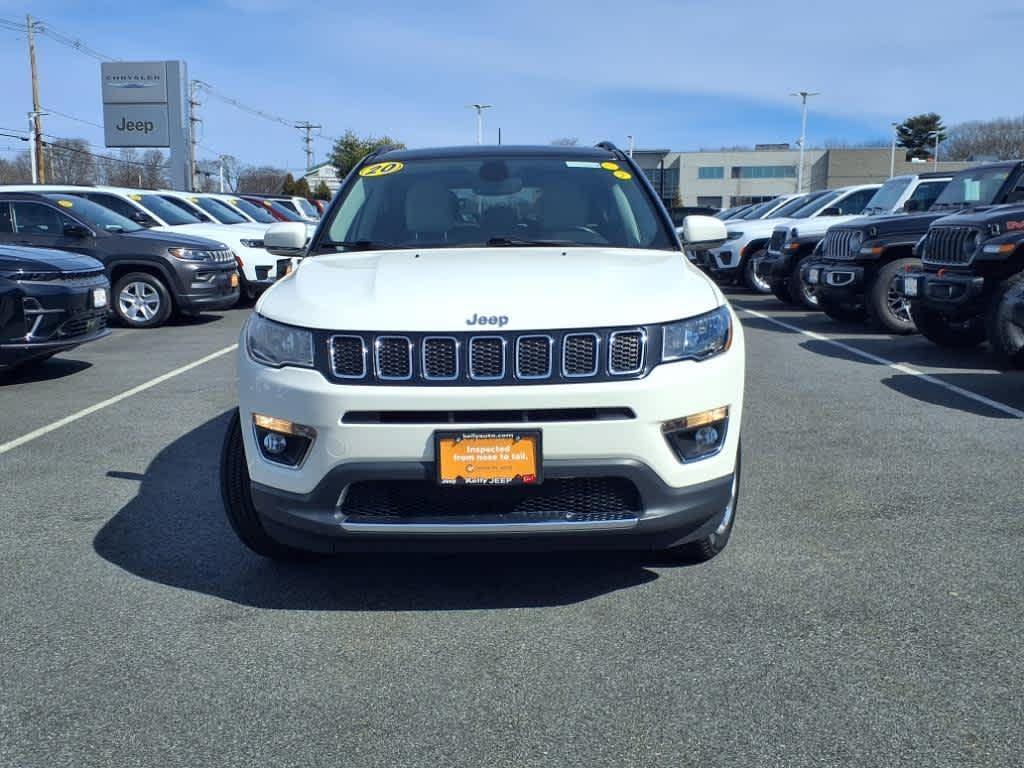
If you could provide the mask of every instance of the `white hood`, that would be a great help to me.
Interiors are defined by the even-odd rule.
[[[742,222],[742,226],[730,227],[728,221],[724,222],[728,232],[742,232],[742,239],[746,241],[763,237],[770,237],[772,233],[777,227],[789,225],[792,222],[798,222],[807,221],[803,219],[778,218],[747,221]]]
[[[159,226],[152,229],[184,233],[217,241],[228,247],[241,257],[246,265],[257,266],[274,266],[278,260],[262,247],[250,248],[241,243],[242,239],[263,240],[267,226],[258,224],[231,225],[208,223],[196,223],[170,226]],[[254,272],[249,277],[255,277]]]
[[[830,227],[836,224],[857,218],[861,218],[862,214],[853,214],[851,215],[844,215],[812,218],[801,220],[794,224],[789,225],[790,230],[795,228],[799,237],[803,237],[819,235],[824,235]]]
[[[284,323],[328,329],[371,331],[498,331],[499,325],[467,325],[475,315],[508,319],[501,329],[511,331],[638,325],[674,320],[706,313],[719,305],[718,295],[709,279],[689,264],[682,252],[604,248],[513,248],[500,247],[358,252],[307,257],[292,275],[276,283],[260,300],[256,310],[269,318]]]

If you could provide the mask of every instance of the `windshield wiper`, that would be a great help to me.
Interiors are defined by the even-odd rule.
[[[353,241],[332,241],[327,245],[344,247],[350,250],[368,250],[389,249],[394,247],[393,244],[368,240],[357,240]]]
[[[491,237],[486,244],[490,247],[527,246],[568,246],[579,245],[578,243],[567,240],[539,240],[523,239],[511,237]]]

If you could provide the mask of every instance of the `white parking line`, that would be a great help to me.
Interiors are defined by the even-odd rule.
[[[65,426],[160,384],[166,381],[231,352],[237,349],[238,344],[233,344],[188,364],[168,372],[101,402],[97,403],[45,426],[39,428],[6,443],[0,444],[0,455]]]
[[[761,312],[743,307],[735,306],[738,310],[783,328],[831,345],[862,358],[905,374],[914,376],[922,380],[1016,418],[1024,419],[1024,411],[1017,409],[941,380],[908,365],[894,362],[815,332],[804,329],[777,319]]]

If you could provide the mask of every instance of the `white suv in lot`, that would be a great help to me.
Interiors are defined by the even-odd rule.
[[[350,175],[308,248],[303,224],[280,222],[266,231],[267,248],[282,256],[305,255],[296,270],[264,293],[242,333],[238,357],[239,405],[226,436],[220,468],[227,517],[243,542],[256,552],[274,558],[366,548],[660,548],[692,561],[708,560],[724,548],[733,530],[738,495],[745,345],[739,321],[715,284],[686,259],[669,217],[641,171],[614,145],[591,148],[505,146],[383,152],[370,156]],[[696,215],[685,220],[683,239],[688,247],[712,247],[726,236],[721,221]]]

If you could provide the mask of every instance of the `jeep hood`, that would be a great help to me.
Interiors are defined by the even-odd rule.
[[[835,225],[847,222],[860,217],[859,215],[841,215],[837,216],[819,217],[802,220],[795,220],[788,228],[797,230],[797,236],[802,238],[817,235],[824,236],[828,229]]]
[[[869,230],[874,233],[869,239],[883,239],[902,236],[924,235],[931,223],[948,214],[938,213],[925,213],[909,214],[879,215],[855,218],[837,225],[837,229],[848,230],[852,229],[864,232],[866,236]]]
[[[941,226],[978,226],[987,227],[991,225],[999,225],[1001,231],[1024,230],[1024,206],[1017,204],[999,205],[980,210],[976,210],[969,213],[956,213],[942,217]]]
[[[287,324],[324,329],[372,331],[497,331],[499,326],[466,324],[474,315],[508,317],[504,330],[534,330],[639,325],[679,319],[708,312],[720,305],[719,294],[709,279],[689,264],[683,252],[586,247],[522,248],[497,247],[356,252],[313,256],[303,260],[293,274],[272,286],[258,302],[257,311],[271,319]]]

